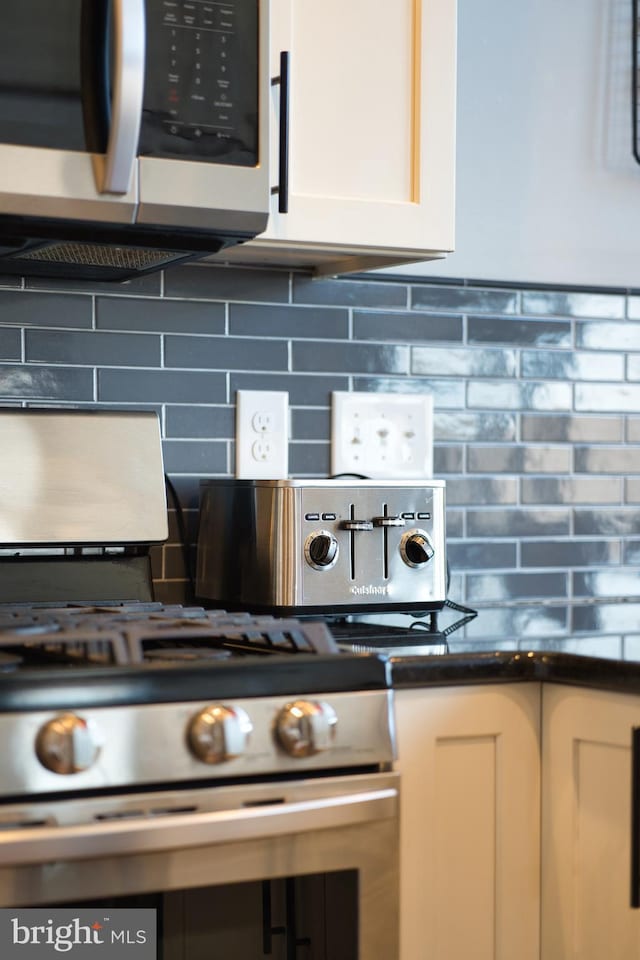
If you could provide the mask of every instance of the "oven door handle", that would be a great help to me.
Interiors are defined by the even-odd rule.
[[[10,830],[0,833],[0,866],[50,863],[54,862],[130,855],[189,847],[257,840],[359,824],[393,818],[398,815],[398,791],[393,787],[336,796],[289,802],[274,802],[228,810],[140,818],[75,825],[50,826]]]

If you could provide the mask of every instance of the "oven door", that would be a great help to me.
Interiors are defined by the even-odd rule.
[[[245,785],[30,804],[1,808],[0,816],[5,828],[0,835],[0,907],[54,905],[157,908],[161,960],[189,960],[233,956],[235,960],[398,960],[398,775],[376,773],[279,783]]]

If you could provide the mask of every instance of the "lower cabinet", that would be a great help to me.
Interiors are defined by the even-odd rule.
[[[631,781],[631,730],[640,724],[640,696],[544,684],[543,694],[542,735],[542,891],[542,960],[637,960],[640,956],[640,910],[630,909]]]
[[[401,960],[538,960],[540,953],[539,928],[540,827],[540,685],[536,683],[396,690],[396,711],[399,760],[397,766],[402,776],[401,827]]]

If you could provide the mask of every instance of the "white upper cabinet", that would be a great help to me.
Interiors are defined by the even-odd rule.
[[[254,241],[229,254],[235,259],[315,266],[324,271],[341,271],[441,256],[454,247],[456,0],[325,0],[271,0],[271,67],[273,78],[279,76],[281,51],[290,52],[288,168],[289,172],[288,213],[279,212],[279,196],[274,193],[268,229]],[[272,84],[272,186],[277,186],[282,142],[280,135],[281,84]]]

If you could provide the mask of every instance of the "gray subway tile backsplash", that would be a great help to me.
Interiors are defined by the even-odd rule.
[[[519,291],[494,288],[483,289],[478,287],[441,285],[421,285],[411,287],[411,305],[414,309],[470,313],[514,314],[518,313]]]
[[[362,308],[372,307],[379,308],[407,308],[408,292],[406,285],[402,283],[352,279],[348,278],[336,280],[330,279],[320,281],[304,275],[293,275],[293,303],[338,305]]]
[[[220,265],[184,266],[124,284],[37,281],[0,283],[0,397],[5,404],[97,406],[152,409],[160,414],[166,466],[184,508],[190,543],[196,542],[200,477],[233,473],[235,393],[239,389],[288,391],[291,410],[290,473],[299,477],[327,476],[330,471],[331,392],[349,390],[434,396],[434,474],[446,479],[451,598],[480,610],[464,632],[490,646],[534,646],[572,635],[587,646],[596,634],[608,634],[613,645],[638,636],[639,603],[616,602],[640,597],[640,322],[640,297],[628,297],[617,293],[524,288],[477,283],[423,282],[387,276],[316,280],[301,272]],[[185,598],[186,576],[175,511],[170,509],[170,545],[154,551],[153,566],[158,598],[178,603]]]
[[[405,346],[362,344],[352,343],[338,344],[322,341],[294,342],[292,349],[292,370],[297,371],[319,371],[349,373],[388,373],[403,374],[408,372],[409,348]]]
[[[414,315],[399,312],[393,313],[354,310],[353,323],[354,338],[361,340],[390,340],[396,342],[404,341],[408,342],[425,341],[433,342],[448,341],[461,343],[463,338],[463,322],[461,316],[436,314],[432,315]]]
[[[295,409],[291,409],[291,437],[295,440],[326,440],[330,436],[331,426],[331,418],[330,409]]]
[[[546,477],[527,477],[522,479],[521,493],[523,504],[604,504],[621,503],[622,495],[622,478],[602,477],[581,477],[552,478]]]
[[[169,474],[181,472],[206,476],[210,474],[226,474],[228,470],[228,444],[222,441],[196,440],[163,440],[163,453],[165,469]]]
[[[615,447],[602,445],[594,448],[583,446],[577,446],[574,451],[574,465],[576,473],[612,474],[617,475],[640,473],[640,447],[634,448],[629,445]]]
[[[523,314],[564,316],[575,317],[594,317],[606,319],[616,319],[625,317],[625,299],[623,295],[616,294],[581,292],[543,291],[524,291],[522,298],[522,310]]]
[[[170,438],[185,438],[207,439],[213,437],[227,439],[233,439],[235,426],[234,410],[229,406],[181,405],[167,405],[165,412],[165,437]]]
[[[229,334],[235,336],[264,337],[266,328],[270,337],[327,339],[341,339],[349,336],[348,310],[344,308],[330,308],[287,305],[231,304],[229,308]]]
[[[640,384],[634,383],[619,384],[615,383],[592,383],[588,384],[576,383],[575,388],[575,410],[580,411],[589,411],[607,413],[636,413],[640,408]]]
[[[526,410],[551,410],[566,411],[572,408],[572,388],[570,384],[554,382],[506,381],[493,380],[477,381],[468,382],[467,395],[467,403],[470,408]]]
[[[0,360],[21,360],[22,344],[21,330],[17,328],[4,328],[0,330]]]
[[[570,321],[559,321],[531,320],[514,318],[473,316],[469,315],[467,322],[469,343],[496,344],[512,344],[521,346],[558,347],[571,347],[572,330]]]
[[[460,379],[437,379],[433,380],[410,377],[398,377],[394,378],[378,377],[374,378],[368,377],[361,378],[353,377],[353,390],[358,391],[384,393],[429,394],[433,397],[434,409],[452,409],[465,408],[465,381]]]
[[[0,290],[0,324],[22,327],[92,328],[92,297],[60,294]]]
[[[467,509],[467,534],[473,537],[511,537],[521,539],[543,536],[569,537],[571,530],[571,514],[568,508],[549,507],[548,509],[532,508],[503,508],[479,510]]]
[[[222,370],[243,370],[249,367],[262,370],[286,370],[288,366],[288,353],[286,341],[251,338],[210,337],[167,335],[165,339],[165,365],[169,368],[184,368]]]
[[[494,572],[467,575],[467,600],[472,603],[492,601],[529,600],[536,598],[546,600],[568,597],[568,574],[526,572],[506,573]],[[495,566],[492,553],[485,551],[486,559],[491,560],[491,566]]]
[[[187,374],[172,370],[131,370],[114,368],[98,370],[98,400],[107,403],[118,403],[147,402],[200,404],[223,403],[227,401],[226,374],[221,372],[211,372],[191,371]]]
[[[425,347],[414,347],[412,351],[411,370],[413,374],[433,376],[480,377],[512,377],[516,376],[517,355],[515,350],[487,350],[463,348],[456,349]]]
[[[137,367],[159,367],[161,362],[161,346],[160,337],[155,335],[128,333],[113,333],[93,331],[73,331],[28,329],[25,333],[25,357],[26,361],[53,363],[68,363],[89,366],[122,366],[125,361],[128,366]]]
[[[529,441],[586,443],[615,443],[623,440],[624,426],[624,417],[607,416],[597,417],[585,415],[553,415],[523,414],[521,420],[521,432],[522,440]]]
[[[178,302],[146,298],[105,297],[96,298],[96,328],[107,330],[143,331],[166,333],[175,332],[177,327],[181,333],[208,334],[225,334],[226,312],[224,303],[211,303],[183,300]]]
[[[607,351],[611,350],[636,351],[640,350],[640,324],[627,321],[617,323],[615,322],[592,321],[578,323],[576,329],[576,347],[586,349]]]
[[[449,546],[447,556],[452,568],[458,571],[463,570],[485,570],[489,564],[492,568],[513,568],[517,561],[517,545],[515,541],[497,541],[489,544],[485,541],[474,541],[470,538],[458,543],[453,543]]]
[[[571,468],[571,448],[564,446],[488,445],[469,445],[467,452],[467,465],[469,473],[546,473],[561,474],[568,473]]]
[[[576,508],[574,512],[574,533],[579,536],[599,536],[630,537],[640,534],[640,510],[633,508],[614,508],[605,506],[594,509]]]
[[[11,400],[68,401],[90,403],[94,400],[94,384],[93,371],[88,368],[79,368],[59,366],[46,367],[32,364],[10,364],[0,363],[0,400]]]
[[[164,274],[164,293],[166,297],[190,299],[284,303],[289,302],[290,294],[290,275],[287,271],[205,265],[175,266]]]
[[[517,430],[517,417],[514,413],[506,414],[467,412],[440,412],[436,409],[434,413],[434,440],[447,440],[470,441],[476,440],[495,441],[510,441],[515,439]]]
[[[523,350],[521,360],[521,376],[528,378],[554,378],[566,380],[599,381],[618,381],[624,379],[625,371],[624,355],[618,354],[561,351]]]
[[[621,545],[619,541],[606,539],[598,540],[585,540],[577,539],[560,542],[556,539],[550,540],[534,540],[521,543],[521,563],[524,568],[537,567],[570,568],[617,563],[621,562]]]
[[[336,391],[346,391],[350,388],[348,376],[314,376],[301,374],[281,373],[277,374],[237,373],[232,372],[229,377],[230,387],[229,403],[235,404],[236,390],[287,391],[290,405],[329,406],[331,401],[331,392]]]

